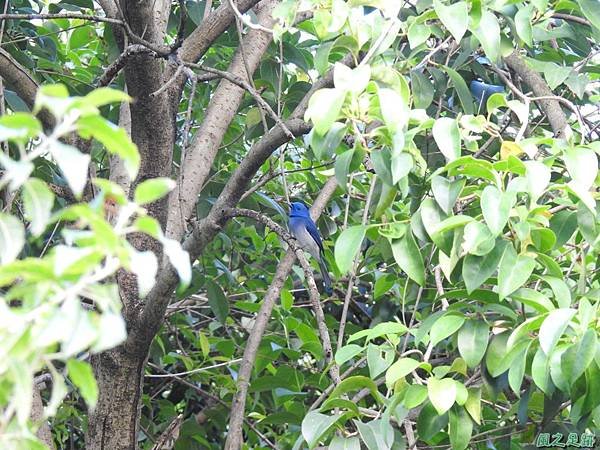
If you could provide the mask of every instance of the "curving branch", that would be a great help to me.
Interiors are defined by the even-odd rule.
[[[207,16],[202,22],[183,42],[178,54],[184,62],[195,62],[199,60],[210,47],[215,40],[232,24],[235,17],[234,13],[226,2],[222,2],[220,6]],[[259,3],[260,0],[238,0],[236,6],[241,13],[244,13]]]
[[[185,235],[185,225],[192,217],[198,196],[210,172],[211,167],[226,133],[241,104],[245,94],[245,89],[224,78],[213,94],[204,115],[204,119],[194,137],[181,165],[182,174],[180,182],[169,198],[169,215],[166,232],[168,237],[179,240]],[[245,55],[251,74],[255,71],[272,40],[272,36],[257,30],[251,30],[244,39],[244,46],[247,50]],[[249,86],[249,80],[240,45],[227,72],[242,80]],[[269,25],[273,22],[272,12],[277,3],[273,0],[261,1],[258,13],[259,22]]]
[[[258,142],[253,145],[236,170],[229,179],[210,211],[208,216],[195,224],[191,233],[185,240],[183,244],[184,249],[189,252],[192,262],[200,255],[206,246],[223,227],[227,221],[222,218],[222,212],[237,205],[250,184],[252,179],[275,150],[289,141],[288,137],[281,127],[277,125],[264,135]],[[148,294],[145,306],[141,313],[139,320],[142,329],[147,333],[147,337],[151,339],[160,326],[173,291],[178,281],[176,272],[170,264],[166,264],[160,271],[154,289]],[[333,70],[330,70],[324,77],[315,82],[293,112],[288,120],[284,121],[286,126],[296,137],[308,133],[312,126],[301,119],[308,106],[309,99],[315,91],[333,85]],[[352,54],[341,60],[345,64],[352,64]]]
[[[229,430],[225,447],[229,450],[236,450],[242,447],[242,430],[245,412],[246,399],[256,355],[276,301],[280,298],[280,293],[296,259],[294,251],[291,247],[279,263],[271,283],[265,295],[260,309],[256,317],[254,325],[248,337],[241,365],[238,373],[237,390],[233,398],[229,423]],[[316,220],[333,194],[337,186],[337,182],[333,176],[326,182],[311,208],[311,216]]]
[[[0,76],[10,88],[14,90],[30,109],[33,109],[37,92],[39,85],[25,68],[11,56],[9,52],[0,47]],[[53,128],[55,121],[51,114],[44,110],[39,114],[45,128]]]
[[[539,73],[532,69],[518,53],[515,51],[504,59],[505,63],[512,70],[531,88],[536,97],[554,97],[554,93],[550,89]],[[554,99],[544,99],[539,101],[540,108],[547,116],[551,127],[555,135],[560,138],[565,138],[568,125],[567,118],[560,106],[560,102]]]
[[[74,13],[37,14],[29,14],[9,13],[4,14],[0,14],[0,21],[4,20],[19,19],[27,20],[62,19],[78,19],[87,21],[108,23],[116,25],[123,26],[123,21],[109,17],[102,17],[88,14]]]
[[[97,85],[99,87],[108,86],[117,75],[126,65],[132,56],[142,54],[152,54],[158,57],[151,49],[139,44],[135,44],[129,46],[119,55],[115,61],[108,66],[98,80]]]

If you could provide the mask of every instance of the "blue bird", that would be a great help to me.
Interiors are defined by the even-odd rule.
[[[290,205],[289,222],[289,226],[292,233],[297,240],[301,247],[318,261],[322,275],[326,294],[333,293],[331,281],[323,255],[324,249],[321,237],[316,225],[310,216],[308,207],[303,202],[294,202]]]
[[[490,96],[495,93],[504,93],[504,87],[500,85],[494,85],[485,83],[477,80],[473,80],[470,84],[470,90],[473,96],[479,105],[479,109],[485,104]]]

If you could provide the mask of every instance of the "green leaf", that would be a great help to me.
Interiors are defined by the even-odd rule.
[[[531,343],[530,341],[523,346],[523,348],[519,348],[518,353],[513,360],[510,366],[508,375],[509,385],[515,394],[520,397],[520,389],[523,377],[525,372],[527,359],[527,355],[529,347]]]
[[[25,231],[20,221],[12,215],[0,212],[0,264],[5,265],[15,260],[21,251],[25,243]]]
[[[564,153],[564,158],[567,169],[573,181],[579,185],[582,189],[587,190],[593,185],[598,173],[598,161],[596,153],[592,150],[584,147],[579,147],[577,148],[569,148]]]
[[[335,362],[340,366],[346,362],[353,358],[359,354],[364,350],[364,347],[353,344],[349,344],[342,347],[336,352],[335,357]]]
[[[569,288],[565,282],[561,279],[556,277],[550,276],[543,276],[539,278],[548,284],[551,288],[553,292],[554,296],[556,302],[560,308],[568,308],[571,304],[571,293]]]
[[[494,93],[487,99],[486,106],[486,110],[490,116],[498,109],[502,107],[508,107],[507,102],[505,96],[505,94],[501,93]]]
[[[419,248],[411,232],[407,232],[401,239],[395,240],[390,240],[393,255],[400,268],[414,281],[421,286],[423,286],[425,282],[425,268],[423,258]]]
[[[0,117],[0,141],[13,141],[25,144],[29,139],[36,137],[42,130],[41,124],[35,117],[28,113],[18,112]]]
[[[346,91],[341,89],[329,88],[325,88],[317,91],[310,97],[308,107],[303,118],[307,121],[311,119],[314,124],[316,133],[324,136],[329,130],[338,117],[346,95]]]
[[[435,407],[429,402],[424,405],[417,420],[417,431],[420,438],[426,442],[431,443],[431,441],[434,437],[440,431],[448,425],[448,415],[446,414],[439,415],[436,411]]]
[[[436,346],[441,341],[454,333],[461,328],[465,320],[465,315],[446,314],[438,319],[431,328],[430,335],[430,341],[431,345]]]
[[[550,89],[554,90],[566,80],[572,72],[572,68],[563,66],[553,63],[546,63],[544,70],[544,76],[547,82]]]
[[[544,393],[549,394],[552,388],[552,384],[550,378],[549,359],[541,348],[539,348],[534,357],[532,362],[531,369],[531,375],[535,384],[541,389]]]
[[[414,166],[414,161],[412,156],[408,153],[404,152],[399,152],[393,151],[391,158],[391,166],[392,184],[395,185],[402,179],[407,175]]]
[[[415,49],[422,44],[425,43],[431,34],[431,28],[425,24],[419,23],[415,21],[409,25],[407,35],[409,43],[411,49]]]
[[[50,218],[54,202],[54,195],[42,180],[35,178],[30,178],[23,186],[23,197],[25,213],[25,217],[31,222],[31,233],[35,236],[39,236],[45,229]]]
[[[504,363],[505,357],[508,352],[507,348],[508,332],[503,332],[492,336],[488,344],[488,347],[485,358],[485,364],[492,377],[497,377],[507,370],[508,370]]]
[[[502,192],[496,187],[492,185],[488,185],[483,190],[481,198],[481,207],[484,218],[490,230],[495,237],[502,233],[509,217],[510,211],[516,200],[516,196],[511,192]]]
[[[434,96],[434,87],[427,76],[420,72],[415,70],[410,72],[412,93],[413,93],[414,104],[414,108],[421,109],[426,109],[432,103]]]
[[[501,33],[497,18],[493,13],[487,10],[482,13],[480,21],[477,27],[471,30],[481,44],[487,57],[491,60],[492,63],[496,63],[499,61],[500,51],[500,39]]]
[[[136,275],[139,294],[142,299],[150,292],[155,283],[156,277],[158,270],[158,262],[155,254],[150,251],[139,252],[134,249],[130,250],[131,266],[130,270]]]
[[[434,8],[438,17],[443,24],[454,37],[459,44],[467,29],[469,20],[468,6],[466,1],[460,1],[451,5],[446,6],[438,0],[434,0]]]
[[[403,131],[408,123],[409,117],[409,110],[407,105],[402,96],[392,89],[386,88],[379,89],[378,95],[383,121],[392,134],[398,131]]]
[[[520,288],[511,294],[511,298],[533,308],[539,312],[544,313],[554,310],[555,308],[552,302],[543,294],[539,292],[532,289],[526,288]]]
[[[458,335],[458,347],[460,355],[464,359],[468,366],[472,368],[478,365],[483,358],[487,348],[489,333],[489,329],[487,323],[481,320],[467,320],[460,329]]]
[[[357,225],[348,228],[341,233],[335,244],[334,255],[337,266],[341,273],[345,274],[352,268],[354,261],[359,251],[366,232],[366,227],[361,225]]]
[[[464,406],[466,410],[474,421],[478,424],[481,424],[481,388],[477,387],[478,388],[468,388],[468,396]]]
[[[404,377],[409,374],[422,364],[420,362],[411,358],[400,358],[389,367],[386,373],[386,385],[390,387],[393,386],[396,381]]]
[[[366,424],[356,420],[353,421],[358,430],[362,440],[366,445],[369,450],[380,450],[391,449],[391,447],[394,442],[394,431],[388,420],[382,419],[376,419]]]
[[[124,102],[131,102],[131,97],[124,92],[110,88],[106,87],[102,87],[94,90],[85,96],[81,98],[81,102],[86,105],[97,107],[100,107],[111,103]]]
[[[479,287],[496,272],[506,246],[508,243],[500,238],[497,238],[495,247],[489,253],[484,256],[467,255],[464,259],[462,273],[466,288],[469,294]]]
[[[424,385],[414,384],[408,387],[404,396],[403,403],[407,409],[411,409],[416,407],[420,405],[428,396],[427,389]]]
[[[343,380],[341,383],[339,383],[331,393],[330,398],[340,397],[342,395],[352,391],[358,391],[362,389],[368,389],[371,394],[376,401],[380,403],[380,395],[377,389],[377,386],[374,381],[369,378],[365,376],[353,376]]]
[[[335,176],[339,186],[346,190],[347,180],[348,174],[350,167],[355,151],[354,147],[344,152],[336,158],[335,165]]]
[[[163,197],[173,189],[176,184],[174,180],[167,178],[155,178],[146,180],[139,184],[135,190],[134,199],[135,203],[142,205],[151,203]]]
[[[459,179],[452,181],[440,176],[434,176],[431,180],[431,186],[434,197],[441,209],[447,214],[451,214],[454,206],[465,184],[465,179]]]
[[[527,282],[535,267],[535,259],[530,256],[524,255],[517,255],[513,245],[507,245],[500,263],[498,275],[499,299],[502,300]]]
[[[533,13],[534,5],[528,5],[520,8],[519,7],[514,19],[516,31],[518,35],[528,46],[532,47],[533,35],[532,25]]]
[[[360,442],[359,438],[355,436],[346,438],[337,435],[333,437],[333,438],[328,447],[331,450],[361,450]]]
[[[470,222],[465,226],[463,235],[464,237],[464,241],[462,245],[462,250],[467,253],[479,256],[483,256],[489,253],[493,248],[495,244],[495,239],[487,226],[479,222]]]
[[[183,286],[187,286],[191,282],[192,274],[189,253],[184,250],[179,242],[171,239],[166,239],[162,238],[163,250],[165,254],[177,272]]]
[[[376,173],[381,179],[385,183],[390,186],[394,184],[391,171],[391,157],[390,152],[388,148],[384,148],[380,150],[373,150],[370,154],[372,163]]]
[[[593,360],[598,348],[598,342],[595,329],[588,329],[577,343],[568,348],[562,355],[561,362],[562,371],[569,382],[572,387],[575,383],[584,373]]]
[[[352,92],[355,94],[360,94],[366,87],[370,79],[371,70],[369,65],[362,65],[352,69],[345,65],[337,62],[334,67],[334,84],[336,88]]]
[[[526,320],[515,328],[509,337],[507,341],[507,349],[510,350],[524,337],[529,333],[535,330],[538,330],[546,316],[544,313],[544,315],[536,316],[530,318]]]
[[[89,155],[81,153],[74,147],[64,144],[59,141],[55,141],[50,150],[54,158],[58,164],[73,193],[78,197],[82,194],[88,179],[88,167],[91,159]]]
[[[593,26],[596,30],[600,31],[600,11],[596,0],[577,0],[579,4],[581,11],[587,19],[591,22]]]
[[[321,136],[311,131],[310,145],[314,152],[317,159],[319,160],[330,159],[333,155],[335,151],[339,146],[348,128],[343,124],[339,122],[334,122],[331,127],[331,129],[327,132],[325,136]]]
[[[127,172],[131,180],[135,178],[137,174],[140,162],[140,156],[138,152],[137,147],[123,128],[120,128],[100,116],[87,116],[79,119],[77,123],[79,134],[86,139],[93,138],[99,141],[110,153],[118,156],[124,161]]]
[[[383,322],[378,324],[371,329],[364,329],[351,335],[348,339],[347,343],[367,337],[367,341],[383,336],[388,335],[395,335],[400,336],[406,333],[408,329],[404,324],[397,322]]]
[[[428,381],[427,386],[429,399],[439,415],[443,414],[449,410],[455,402],[456,398],[457,390],[456,384],[454,380],[449,378],[445,378],[440,380],[432,376]]]
[[[228,298],[225,295],[219,284],[215,283],[213,280],[207,279],[206,284],[208,303],[215,316],[220,323],[225,324],[230,310]]]
[[[327,431],[340,417],[339,415],[328,415],[322,414],[317,411],[310,411],[304,418],[302,422],[302,434],[310,449],[317,445],[320,439]]]
[[[571,319],[577,311],[575,309],[565,308],[561,308],[550,312],[542,324],[540,328],[538,339],[539,339],[540,347],[546,355],[550,355],[562,335],[568,326]]]
[[[555,234],[557,239],[554,248],[557,249],[563,246],[573,235],[577,228],[577,214],[573,211],[563,210],[553,215],[553,216],[550,220],[550,228]]]
[[[442,154],[444,155],[449,162],[453,161],[461,156],[461,140],[458,125],[455,119],[444,117],[436,120],[433,126],[432,133],[435,141]]]
[[[463,450],[467,448],[471,439],[473,424],[465,409],[461,407],[451,408],[449,412],[449,436],[452,450]]]
[[[382,349],[378,346],[370,343],[367,348],[367,363],[369,370],[370,377],[374,379],[383,372],[392,364],[394,356],[394,352],[391,350],[383,350],[384,355],[382,358]]]
[[[441,210],[433,199],[428,197],[423,200],[419,210],[421,213],[421,218],[424,228],[431,239],[442,251],[448,255],[451,251],[453,243],[453,233],[451,230],[444,232],[443,229],[446,225],[445,221],[447,218],[446,214]],[[452,219],[451,223],[456,219]]]
[[[536,201],[544,192],[550,181],[551,171],[549,167],[539,161],[525,161],[524,163],[526,167],[526,177],[530,194],[531,193],[532,201]]]
[[[69,377],[73,383],[79,390],[88,407],[93,409],[97,403],[98,395],[98,389],[92,368],[87,362],[71,359],[67,361],[67,369]]]
[[[464,113],[471,115],[475,113],[473,102],[473,98],[467,85],[465,81],[461,75],[453,69],[443,66],[444,71],[446,71],[458,95],[461,104],[463,108]]]

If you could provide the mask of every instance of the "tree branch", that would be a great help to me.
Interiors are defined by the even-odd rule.
[[[532,90],[536,97],[552,97],[554,94],[540,75],[528,65],[516,51],[503,59],[511,70],[513,70]],[[566,137],[566,132],[568,125],[567,118],[560,106],[560,103],[555,100],[545,99],[539,101],[540,108],[547,116],[551,127],[555,135],[560,138]]]
[[[0,75],[10,88],[14,90],[30,109],[33,109],[37,92],[39,86],[27,70],[20,64],[4,49],[0,47]],[[39,112],[39,116],[45,128],[49,129],[53,127],[55,122],[53,116],[45,109]]]
[[[109,17],[102,17],[93,15],[76,13],[67,13],[45,14],[26,14],[9,13],[5,14],[0,14],[0,21],[4,20],[19,19],[27,20],[46,19],[77,19],[95,22],[102,22],[122,26],[124,25],[123,21]]]
[[[184,242],[182,247],[189,252],[192,262],[200,255],[206,246],[222,228],[226,222],[221,216],[223,210],[235,207],[246,190],[254,176],[263,164],[277,148],[286,143],[289,139],[280,126],[275,126],[256,143],[252,147],[226,184],[210,211],[207,217],[196,223],[192,232]],[[162,320],[173,291],[178,279],[174,269],[170,264],[166,264],[159,272],[156,284],[152,291],[147,296],[145,306],[140,316],[141,327],[147,334],[147,339],[151,339],[158,329]],[[309,99],[316,90],[333,85],[333,70],[330,70],[324,77],[315,82],[285,123],[287,127],[296,137],[307,133],[313,127],[299,118],[303,116],[308,104]],[[348,55],[341,61],[346,64],[352,64],[352,55]]]
[[[271,315],[272,310],[276,302],[280,297],[281,290],[291,270],[295,260],[294,251],[290,248],[279,262],[271,283],[265,295],[260,309],[256,317],[254,325],[248,337],[242,361],[238,375],[237,390],[233,399],[229,424],[229,431],[225,448],[235,450],[241,448],[242,438],[242,429],[245,412],[246,397],[257,352]],[[333,194],[337,186],[336,180],[333,176],[326,183],[311,208],[311,216],[316,220],[321,213],[324,207]]]
[[[108,66],[98,80],[97,86],[101,87],[109,85],[119,72],[127,63],[130,58],[134,55],[138,55],[143,53],[152,54],[158,57],[151,49],[139,44],[135,44],[127,47],[119,57],[112,63]]]
[[[182,60],[186,62],[195,62],[199,60],[210,47],[215,40],[230,26],[235,17],[234,13],[226,2],[222,2],[220,6],[213,12],[208,15],[201,23],[184,41],[179,51],[179,55]],[[240,12],[244,13],[257,4],[261,0],[238,0],[237,7]]]
[[[169,201],[169,216],[166,233],[168,237],[180,240],[185,233],[185,224],[191,219],[198,196],[209,174],[219,148],[231,122],[237,113],[245,93],[244,89],[224,78],[212,96],[204,115],[204,119],[194,137],[187,152],[186,157],[180,168],[183,172],[180,183],[171,194]],[[256,70],[272,39],[271,35],[259,31],[251,30],[244,40],[244,45],[248,51],[246,56],[248,65],[252,73]],[[239,47],[227,72],[242,79],[248,84],[248,78],[241,51]],[[267,24],[273,23],[272,12],[277,2],[273,0],[262,1],[258,13],[259,22]]]

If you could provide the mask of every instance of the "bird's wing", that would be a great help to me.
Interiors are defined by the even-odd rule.
[[[312,219],[310,218],[306,218],[305,223],[306,229],[317,244],[321,252],[324,251],[323,244],[318,230],[316,225]]]

